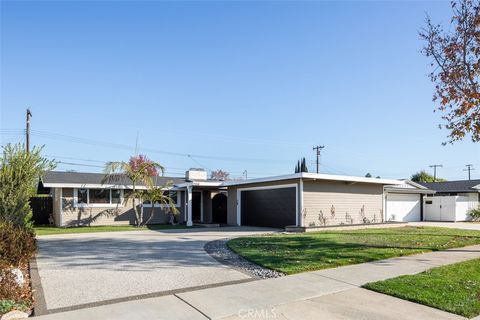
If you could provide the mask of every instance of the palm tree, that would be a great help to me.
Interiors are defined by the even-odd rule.
[[[164,171],[164,167],[142,155],[130,157],[129,162],[119,161],[121,162],[107,162],[104,169],[105,175],[102,180],[102,184],[106,184],[119,183],[128,178],[132,185],[132,192],[125,195],[125,202],[127,202],[130,197],[132,199],[132,203],[136,218],[136,226],[143,226],[143,200],[145,192],[141,190],[137,190],[138,185],[142,185],[148,188],[153,186],[153,178],[158,175],[159,170],[163,176]],[[141,208],[137,208],[136,199],[140,200]]]
[[[170,214],[170,218],[169,220],[170,224],[174,225],[175,217],[180,211],[176,208],[176,202],[170,197],[169,192],[164,190],[169,190],[172,186],[172,182],[170,181],[163,186],[157,186],[155,182],[151,185],[143,192],[145,200],[149,201],[152,206],[151,211],[149,218],[145,221],[143,225],[148,224],[153,217],[155,212],[155,203],[157,203],[164,206],[166,212]]]

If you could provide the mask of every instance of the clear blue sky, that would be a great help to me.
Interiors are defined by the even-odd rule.
[[[438,129],[441,114],[433,113],[432,85],[426,75],[429,71],[428,61],[419,53],[422,45],[417,35],[427,12],[437,21],[448,21],[450,13],[449,2],[274,2],[230,2],[91,1],[15,2],[1,1],[1,143],[24,141],[20,130],[24,128],[26,106],[32,109],[32,144],[45,146],[45,154],[66,162],[87,164],[92,166],[59,165],[60,170],[100,171],[103,160],[126,160],[133,152],[138,131],[140,152],[166,165],[168,175],[180,175],[189,167],[226,170],[239,177],[246,168],[250,177],[292,173],[298,157],[306,156],[313,171],[313,144],[325,145],[321,162],[323,173],[363,175],[367,172],[384,177],[403,178],[434,163],[444,164],[438,175],[450,179],[463,179],[467,175],[462,170],[467,162],[477,165],[472,177],[480,178],[480,144],[464,141],[451,146],[441,146],[448,132]]]

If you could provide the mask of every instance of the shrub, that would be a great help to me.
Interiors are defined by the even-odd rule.
[[[53,169],[56,163],[41,157],[41,148],[34,147],[30,152],[26,152],[25,147],[20,144],[13,145],[8,144],[3,147],[3,152],[0,157],[0,222],[5,221],[10,222],[16,225],[30,227],[31,225],[30,219],[32,214],[29,202],[30,198],[35,195],[39,177],[46,170]]]
[[[16,302],[15,300],[7,299],[3,300],[0,300],[0,315],[7,313],[12,310],[18,310],[26,312],[30,309],[29,304],[30,306],[30,303],[23,301]]]
[[[468,214],[472,219],[474,221],[480,221],[480,205],[479,207],[469,210]]]
[[[33,230],[16,226],[10,222],[0,223],[0,269],[2,269],[21,266],[27,263],[33,256],[36,250],[36,246],[35,235]]]

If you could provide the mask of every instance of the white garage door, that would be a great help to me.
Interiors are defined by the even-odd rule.
[[[393,221],[409,222],[412,221],[420,221],[421,217],[421,209],[420,194],[396,194],[392,193],[387,195],[386,207],[387,219]]]

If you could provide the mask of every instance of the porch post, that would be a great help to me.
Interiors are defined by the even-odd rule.
[[[188,226],[192,226],[193,225],[192,218],[192,186],[188,186],[187,189],[187,221],[186,225]]]

